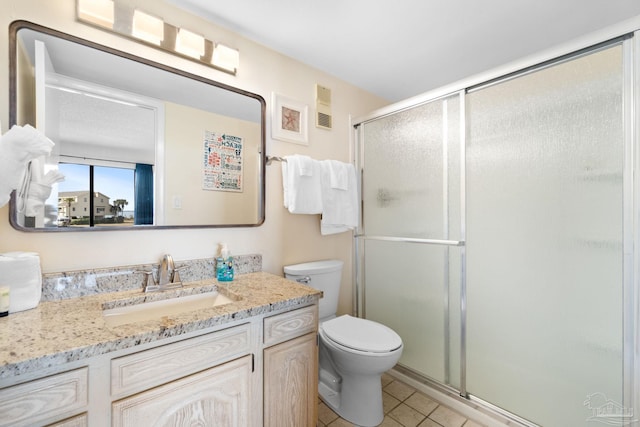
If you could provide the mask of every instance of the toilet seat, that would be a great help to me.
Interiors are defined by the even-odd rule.
[[[402,341],[399,335],[394,331],[386,326],[373,321],[354,317],[348,315],[344,315],[322,323],[321,327],[324,332],[325,337],[342,346],[365,352],[378,353],[386,353],[396,350],[402,346]]]

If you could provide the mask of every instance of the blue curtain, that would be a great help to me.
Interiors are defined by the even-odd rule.
[[[136,164],[134,180],[135,182],[135,194],[134,223],[137,225],[153,225],[154,188],[153,190],[153,166],[148,164]]]

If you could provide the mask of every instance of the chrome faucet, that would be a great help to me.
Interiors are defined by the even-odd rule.
[[[166,253],[161,261],[158,271],[158,280],[156,281],[153,275],[153,272],[144,272],[147,276],[144,291],[149,292],[171,289],[182,287],[182,283],[178,271],[185,267],[176,268],[172,256]]]

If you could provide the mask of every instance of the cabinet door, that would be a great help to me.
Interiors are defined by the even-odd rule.
[[[264,349],[264,427],[286,427],[317,426],[317,384],[318,372],[317,363],[318,353],[316,332]]]
[[[200,425],[204,426],[241,427],[249,424],[250,397],[250,377],[252,369],[252,359],[250,355],[161,386],[113,403],[112,408],[112,426],[157,426],[176,427]]]

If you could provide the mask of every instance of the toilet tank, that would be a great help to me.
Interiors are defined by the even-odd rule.
[[[285,278],[297,281],[319,290],[323,291],[323,296],[320,300],[319,305],[319,318],[322,320],[336,314],[340,289],[343,262],[339,260],[324,260],[285,266],[284,268]]]

